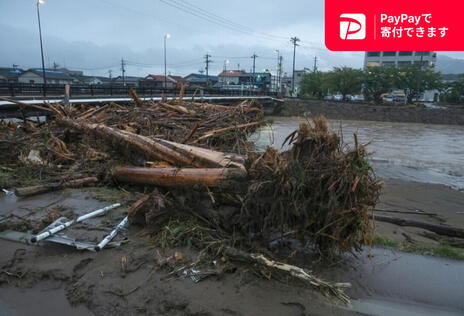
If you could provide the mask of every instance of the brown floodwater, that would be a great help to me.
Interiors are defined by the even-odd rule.
[[[443,184],[458,190],[464,190],[464,126],[455,126],[407,123],[336,120],[329,120],[329,126],[332,130],[340,133],[343,137],[344,142],[349,145],[353,145],[353,134],[356,133],[361,143],[372,141],[368,148],[372,152],[371,163],[379,177],[429,183]],[[297,128],[300,123],[307,120],[301,117],[272,117],[274,123],[259,129],[251,138],[256,143],[257,149],[263,149],[266,145],[271,145],[283,151],[289,147],[282,145],[284,139]]]

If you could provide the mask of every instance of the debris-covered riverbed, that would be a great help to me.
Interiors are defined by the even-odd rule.
[[[350,289],[349,277],[326,275],[320,267],[330,267],[366,254],[365,247],[377,242],[373,218],[391,221],[406,221],[401,217],[378,215],[377,205],[382,185],[370,166],[367,146],[354,135],[352,144],[348,146],[340,135],[330,130],[324,117],[314,118],[303,123],[285,139],[289,149],[283,153],[271,147],[257,152],[248,137],[256,128],[265,124],[259,104],[245,101],[232,108],[183,99],[182,92],[177,100],[156,102],[142,101],[132,92],[133,103],[123,105],[112,103],[97,107],[85,104],[69,107],[60,104],[28,105],[15,101],[22,107],[35,107],[49,114],[45,122],[28,120],[2,122],[0,140],[2,164],[0,181],[4,192],[0,236],[9,252],[3,259],[1,281],[6,289],[42,286],[45,279],[62,291],[72,306],[85,305],[92,313],[191,314],[205,313],[272,314],[288,310],[324,314],[330,308],[336,313],[350,310],[352,294],[356,298],[357,291]],[[243,298],[237,289],[250,284],[258,287],[248,299],[251,305],[259,302],[256,292],[275,296],[274,303],[261,310],[253,305],[223,310],[216,303],[209,305],[204,301],[212,297],[237,303]],[[415,225],[452,238],[464,237],[462,228],[412,221]],[[301,295],[313,298],[318,303],[312,306],[290,299]],[[204,296],[212,289],[222,292]],[[187,288],[199,295],[187,294]],[[154,299],[149,293],[161,293]],[[283,287],[290,289],[283,295]],[[237,290],[227,293],[229,287]]]

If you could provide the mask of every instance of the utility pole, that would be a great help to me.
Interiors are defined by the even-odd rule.
[[[417,99],[419,99],[421,95],[421,91],[420,93],[421,87],[422,75],[423,59],[424,53],[425,52],[421,51],[421,55],[420,64],[419,70],[417,76],[416,101],[417,103]]]
[[[255,52],[251,57],[253,60],[253,72],[252,70],[253,75],[252,80],[254,85],[255,77],[255,64],[256,58],[258,57]]]
[[[39,6],[44,3],[44,0],[37,0],[37,12],[39,29],[40,45],[41,51],[42,71],[42,75],[44,83],[43,84],[43,95],[46,96],[46,92],[47,88],[46,79],[45,67],[44,60],[43,48],[42,37],[41,26],[40,13]]]
[[[294,47],[293,54],[293,63],[292,80],[292,94],[294,93],[295,89],[295,64],[296,50],[296,46],[300,46],[297,43],[301,40],[295,36],[291,38],[291,42],[292,42]]]
[[[205,58],[205,62],[206,66],[205,65],[206,75],[206,86],[210,85],[209,84],[209,63],[213,62],[209,59],[212,56],[208,54],[207,54],[203,57]]]
[[[280,56],[279,59],[279,64],[278,75],[278,79],[279,93],[281,93],[281,87],[282,71],[283,69],[282,68],[283,56]]]
[[[126,66],[124,59],[121,59],[121,68],[122,74],[123,86],[127,85],[125,83],[125,64]]]
[[[280,55],[280,51],[277,49],[273,51],[277,53],[277,62],[276,75],[275,88],[276,92],[278,92],[279,80],[278,81],[279,77],[279,71]]]
[[[168,33],[167,32],[164,36],[164,89],[168,88],[167,87],[167,60],[166,53],[167,55],[166,48],[166,42],[169,37],[170,39],[170,34]]]
[[[317,70],[317,56],[314,57],[314,63],[313,70],[314,74]]]

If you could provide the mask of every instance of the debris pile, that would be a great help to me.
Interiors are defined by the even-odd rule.
[[[21,170],[39,181],[54,182],[38,188],[18,189],[17,192],[39,192],[72,186],[74,177],[98,177],[102,183],[123,185],[129,190],[143,191],[145,195],[129,208],[129,223],[142,223],[151,231],[155,246],[165,248],[190,245],[199,251],[198,259],[188,267],[190,271],[213,264],[217,267],[228,260],[246,262],[257,273],[265,276],[281,274],[297,278],[347,302],[343,289],[347,284],[330,284],[314,277],[308,271],[288,264],[275,257],[270,249],[272,242],[290,237],[299,241],[304,249],[312,248],[324,256],[332,257],[346,251],[359,251],[369,238],[368,213],[373,211],[379,195],[380,185],[366,159],[368,154],[364,145],[356,143],[355,148],[348,149],[336,134],[329,132],[325,118],[317,118],[301,126],[285,140],[293,147],[287,152],[281,153],[270,147],[263,153],[256,153],[246,138],[255,128],[262,124],[263,112],[254,102],[243,102],[235,108],[183,100],[182,92],[177,100],[154,102],[141,101],[133,91],[134,105],[124,106],[112,103],[97,108],[85,104],[70,108],[57,104],[48,104],[43,108],[54,119],[43,123],[28,122],[21,128],[2,122],[0,138],[0,154],[3,168]]]

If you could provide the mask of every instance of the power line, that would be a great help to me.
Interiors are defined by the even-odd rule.
[[[186,3],[181,3],[180,0],[169,0],[171,1],[163,0],[159,0],[165,4],[178,9],[179,10],[207,21],[214,24],[218,25],[231,30],[252,36],[259,37],[267,39],[265,40],[280,38],[274,35],[270,35],[263,33],[257,33],[251,30],[246,29],[239,27],[231,25],[223,21],[224,19],[211,18],[211,17],[203,13],[199,12],[199,10],[192,11],[191,12],[192,8],[185,8],[183,5]],[[233,23],[236,25],[238,23]],[[202,9],[200,10],[207,11]],[[282,38],[284,37],[279,37]]]

